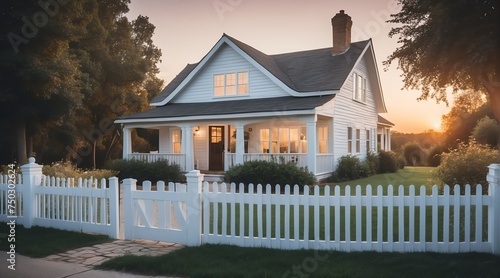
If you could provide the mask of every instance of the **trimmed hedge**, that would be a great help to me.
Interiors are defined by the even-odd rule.
[[[169,164],[167,160],[160,160],[150,163],[139,160],[114,160],[106,164],[107,169],[118,171],[117,175],[120,180],[128,178],[133,178],[137,180],[137,184],[142,184],[143,181],[148,180],[154,183],[158,181],[171,182],[181,182],[185,180],[185,176],[181,172],[179,165],[175,164]]]
[[[380,165],[378,173],[394,173],[398,171],[398,167],[402,169],[404,166],[404,159],[402,162],[398,162],[398,160],[395,153],[381,150],[378,157],[379,159],[379,165]],[[398,163],[403,163],[402,167]]]
[[[347,155],[339,158],[338,163],[339,161],[337,168],[331,176],[330,180],[334,182],[340,182],[358,179],[370,176],[369,175],[369,167],[367,163],[362,163],[358,157],[351,155]]]
[[[273,188],[276,184],[293,186],[297,184],[303,189],[303,186],[308,185],[313,185],[316,181],[314,174],[308,171],[307,166],[306,168],[298,167],[294,162],[283,163],[279,163],[275,161],[248,161],[243,164],[232,167],[225,173],[224,179],[226,182],[243,183],[246,189],[250,183],[255,185],[260,184],[265,185],[270,184]]]

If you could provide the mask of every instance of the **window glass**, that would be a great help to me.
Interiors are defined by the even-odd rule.
[[[236,95],[236,74],[234,73],[228,73],[230,74],[226,74],[226,96],[232,96]]]
[[[240,95],[244,95],[248,94],[248,72],[239,72],[238,75],[238,94]]]

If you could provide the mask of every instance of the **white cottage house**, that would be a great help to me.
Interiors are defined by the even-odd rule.
[[[153,109],[135,114],[121,117],[115,121],[123,125],[123,158],[153,161],[161,158],[180,165],[183,171],[195,170],[221,172],[246,161],[280,159],[294,162],[299,166],[305,166],[319,177],[324,177],[335,169],[338,158],[348,154],[358,155],[363,160],[367,152],[390,148],[390,128],[394,125],[378,114],[387,112],[371,40],[351,42],[351,18],[341,10],[332,18],[333,36],[333,47],[273,55],[268,55],[236,39],[224,34],[208,53],[197,64],[188,64],[151,103]],[[135,128],[159,129],[159,149],[150,153],[134,153],[130,131]]]

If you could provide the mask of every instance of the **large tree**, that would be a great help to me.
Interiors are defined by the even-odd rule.
[[[78,59],[68,51],[70,42],[79,39],[82,27],[88,23],[88,19],[84,18],[85,10],[84,5],[73,1],[69,3],[60,4],[54,0],[49,4],[45,1],[27,1],[5,0],[0,3],[0,85],[0,116],[3,120],[2,128],[5,135],[17,138],[17,157],[19,163],[25,163],[32,142],[31,138],[39,126],[49,127],[62,121],[73,110],[79,108],[82,98],[80,94],[81,80]]]
[[[149,99],[161,89],[162,81],[157,78],[158,69],[156,65],[160,60],[161,52],[153,43],[152,38],[155,27],[143,15],[130,22],[125,15],[131,0],[108,0],[62,1],[51,0],[27,1],[5,0],[0,3],[0,83],[0,127],[15,139],[19,163],[24,163],[34,149],[37,153],[37,158],[46,162],[64,159],[74,159],[78,162],[85,161],[87,166],[95,167],[98,154],[103,158],[109,157],[111,151],[119,142],[117,129],[113,122],[116,117],[145,109]]]
[[[401,11],[391,16],[389,22],[397,25],[390,30],[389,36],[398,36],[400,45],[384,63],[388,65],[396,61],[399,68],[403,70],[405,88],[422,90],[421,99],[433,98],[439,101],[447,101],[447,89],[452,88],[455,92],[468,89],[487,93],[495,118],[500,124],[500,48],[499,44],[500,32],[499,23],[500,13],[498,0],[398,0]]]

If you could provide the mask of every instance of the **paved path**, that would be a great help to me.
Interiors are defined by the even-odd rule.
[[[112,258],[128,254],[141,256],[143,255],[156,256],[166,254],[184,247],[185,246],[179,244],[147,240],[135,240],[129,241],[121,240],[117,240],[112,242],[100,244],[88,247],[84,247],[58,254],[49,256],[44,258],[46,260],[59,262],[63,262],[79,264],[86,266],[93,266],[98,265]]]
[[[11,278],[23,277],[52,278],[56,277],[67,278],[83,278],[87,277],[100,278],[112,277],[129,278],[159,277],[168,278],[164,276],[144,276],[114,271],[105,271],[92,269],[93,267],[102,263],[109,259],[127,254],[156,256],[168,253],[183,248],[180,244],[155,241],[143,240],[123,241],[125,240],[117,240],[113,242],[100,244],[88,247],[84,247],[39,259],[30,258],[20,255],[16,255],[16,270],[14,271],[7,268],[7,256],[6,252],[0,252],[0,277],[7,277]]]

